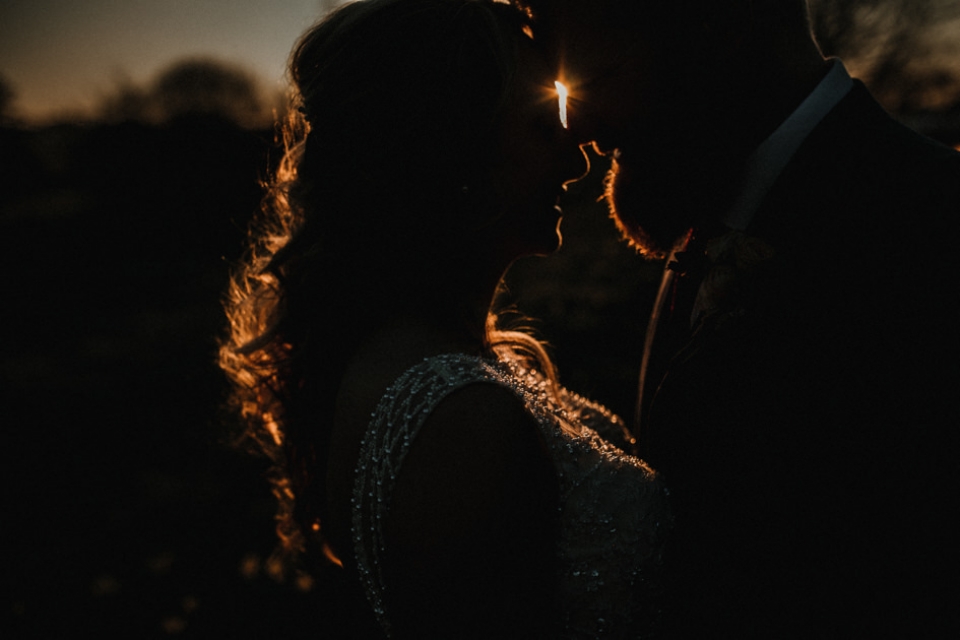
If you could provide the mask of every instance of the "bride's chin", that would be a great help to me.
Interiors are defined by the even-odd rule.
[[[532,243],[529,249],[525,254],[529,256],[542,257],[548,256],[559,250],[562,244],[562,235],[560,229],[560,221],[558,221],[555,230],[552,234],[546,235],[536,243]]]
[[[539,255],[545,256],[556,252],[562,247],[563,239],[561,228],[562,218],[557,221],[554,233],[552,237],[552,242],[550,245],[548,250]]]
[[[547,256],[559,250],[562,244],[562,234],[561,230],[562,220],[562,213],[558,207],[554,207],[554,211],[556,216],[556,221],[552,228],[545,227],[539,237],[531,238],[526,255],[532,256],[543,257]]]

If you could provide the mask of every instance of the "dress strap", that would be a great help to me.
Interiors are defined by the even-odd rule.
[[[354,551],[360,578],[368,600],[387,637],[391,635],[390,624],[383,605],[384,585],[381,562],[384,551],[383,527],[397,475],[412,444],[428,417],[444,398],[457,389],[476,382],[490,382],[509,386],[509,372],[502,363],[464,354],[446,354],[425,359],[404,372],[385,392],[373,413],[360,449],[352,499],[352,531]]]

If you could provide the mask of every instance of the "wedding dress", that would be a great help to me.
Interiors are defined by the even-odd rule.
[[[622,422],[608,410],[567,390],[551,385],[541,374],[515,362],[506,362],[450,353],[426,359],[403,373],[385,393],[372,417],[361,448],[354,486],[352,532],[355,556],[363,585],[380,625],[390,634],[389,612],[383,605],[384,582],[379,561],[384,552],[383,525],[395,481],[406,455],[429,414],[449,393],[472,383],[493,383],[512,391],[536,420],[560,482],[560,519],[557,549],[559,602],[557,607],[566,638],[636,637],[652,625],[657,616],[662,544],[670,524],[665,490],[657,474],[643,462],[611,444],[600,433],[622,434]]]

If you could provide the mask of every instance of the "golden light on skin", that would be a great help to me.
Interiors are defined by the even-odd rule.
[[[569,93],[567,87],[561,82],[558,79],[555,83],[558,98],[559,108],[559,115],[560,121],[564,129],[568,129],[567,110],[567,101]]]

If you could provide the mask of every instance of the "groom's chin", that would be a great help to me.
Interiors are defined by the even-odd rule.
[[[670,194],[657,193],[660,185],[644,183],[643,176],[635,175],[629,164],[625,165],[614,160],[605,180],[605,199],[609,207],[611,215],[624,239],[642,255],[651,258],[665,258],[686,234],[693,222],[676,213],[676,203]]]

